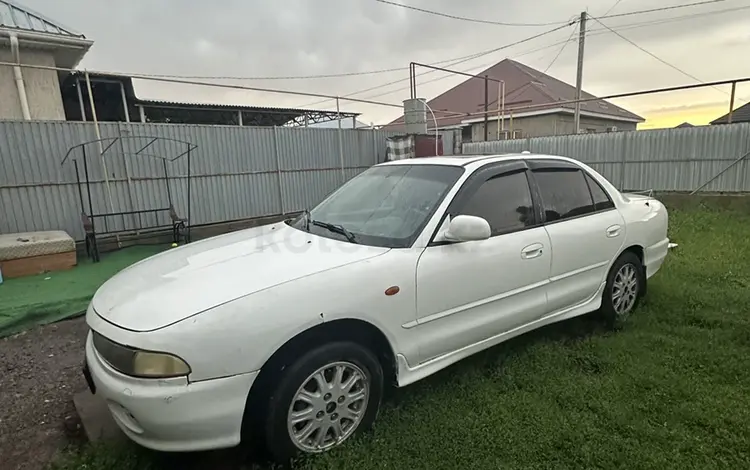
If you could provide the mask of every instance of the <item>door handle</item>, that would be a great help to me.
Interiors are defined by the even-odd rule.
[[[540,243],[536,243],[525,247],[521,250],[521,259],[533,259],[542,256],[543,252],[543,248],[544,246]]]
[[[621,226],[619,225],[615,225],[611,226],[606,229],[606,233],[607,237],[612,238],[619,236],[621,232]]]

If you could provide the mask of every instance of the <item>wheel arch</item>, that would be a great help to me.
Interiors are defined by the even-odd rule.
[[[386,335],[376,326],[364,320],[351,318],[342,318],[315,325],[299,333],[287,341],[274,352],[263,365],[248,394],[242,424],[242,437],[247,438],[252,436],[253,440],[259,439],[263,434],[259,427],[264,421],[264,400],[268,391],[275,385],[281,371],[306,351],[326,342],[346,340],[365,346],[377,357],[381,365],[386,383],[396,383],[397,367],[395,352]]]

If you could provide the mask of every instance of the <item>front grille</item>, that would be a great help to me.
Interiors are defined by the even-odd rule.
[[[102,358],[112,367],[122,373],[128,375],[132,375],[133,369],[134,358],[136,351],[133,349],[114,342],[102,336],[96,332],[93,332],[93,343],[94,347]]]

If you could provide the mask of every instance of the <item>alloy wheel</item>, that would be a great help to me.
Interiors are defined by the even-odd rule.
[[[627,263],[620,268],[615,276],[612,288],[612,297],[613,307],[617,316],[622,318],[627,317],[633,308],[636,302],[638,294],[638,278],[636,268],[633,264]]]
[[[370,393],[370,385],[363,370],[353,363],[342,361],[325,365],[308,376],[295,394],[287,415],[287,426],[290,438],[297,448],[305,452],[321,452],[336,446],[352,435],[359,425],[366,411]]]

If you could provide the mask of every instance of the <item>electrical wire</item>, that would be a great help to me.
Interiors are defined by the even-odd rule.
[[[566,24],[525,38],[505,45],[487,50],[464,57],[447,65],[447,67],[450,67],[506,49],[516,46],[547,35],[576,24],[579,20],[569,20]],[[391,82],[366,89],[353,92],[342,96],[351,96],[394,84],[408,80],[408,78],[396,80]],[[303,107],[314,106],[331,100],[323,100],[323,101],[301,105]],[[424,75],[435,72],[434,69],[417,75],[418,76]]]
[[[407,66],[363,71],[326,74],[294,75],[286,76],[218,76],[196,75],[164,74],[140,74],[144,76],[158,78],[169,78],[195,80],[232,80],[239,81],[244,80],[251,81],[294,80],[328,79],[392,73],[408,70]],[[707,0],[701,2],[625,13],[601,16],[598,18],[602,19],[641,14],[702,5],[726,1],[727,0]],[[479,53],[442,60],[429,65],[436,65],[445,64],[458,60],[480,57],[485,53]],[[551,23],[525,24],[531,26],[554,25],[562,25],[567,26],[569,22],[562,22]],[[395,3],[395,5],[412,9],[417,8]],[[515,24],[509,23],[503,25],[523,25],[519,23]],[[385,3],[394,3],[381,0]],[[714,12],[705,12],[709,14]],[[476,20],[481,22],[485,20]]]
[[[203,86],[219,88],[234,89],[253,91],[276,94],[302,96],[340,100],[397,108],[402,109],[402,104],[389,103],[355,98],[349,98],[338,96],[319,93],[256,87],[233,84],[227,84],[161,77],[157,77],[145,74],[124,74],[113,72],[90,70],[84,70],[88,73],[98,75],[104,75],[122,78],[139,79],[143,80],[188,85]],[[51,70],[59,72],[81,72],[81,70],[70,68],[52,66],[29,64],[20,64],[13,62],[0,61],[0,67],[18,67],[43,70]]]
[[[590,98],[583,98],[579,100],[574,99],[557,101],[555,105],[564,105],[573,104],[577,102],[585,103],[595,101],[607,100],[652,94],[697,89],[709,86],[729,85],[733,83],[746,83],[750,82],[750,77],[731,79],[705,83],[656,88],[615,94]],[[438,121],[449,119],[453,119],[460,114],[465,118],[477,117],[484,116],[485,111],[479,111],[475,112],[466,112],[462,113],[456,112],[449,112],[454,114],[450,116],[436,117]],[[541,103],[537,104],[523,105],[505,109],[506,112],[515,112],[534,109],[542,107],[548,107],[550,103]]]
[[[750,5],[730,8],[677,16],[659,19],[655,20],[635,22],[635,23],[620,24],[615,27],[616,31],[621,31],[675,22],[687,20],[694,18],[699,18],[731,12],[740,11],[750,9]],[[607,28],[592,28],[586,32],[599,31],[605,31]]]
[[[561,55],[569,43],[573,41],[573,38],[577,31],[574,27],[569,37],[564,43],[556,55],[550,63],[544,70],[543,73],[547,73]]]
[[[750,6],[745,6],[678,16],[648,21],[637,22],[620,25],[614,28],[617,31],[623,31],[647,27],[688,20],[695,18],[737,11],[750,9]],[[405,78],[384,83],[350,93],[342,96],[353,96],[407,81],[410,79]],[[561,41],[511,57],[518,57],[559,45],[564,45],[578,41],[571,36],[567,40]],[[606,28],[594,28],[587,31],[587,37],[598,36],[605,34],[611,34],[610,30]],[[370,95],[364,98],[376,98],[408,89],[410,87],[402,87],[389,91],[374,95]],[[444,76],[422,82],[423,85],[452,77],[452,75],[444,75]],[[468,72],[492,65],[496,62],[492,62],[460,71]],[[419,76],[437,72],[433,70],[416,74]],[[475,55],[478,57],[485,54],[480,53]],[[449,64],[448,68],[455,64]],[[331,100],[324,100],[321,102],[326,102]],[[575,29],[572,34],[575,35]]]
[[[606,19],[650,13],[672,10],[704,5],[719,3],[725,2],[727,0],[705,0],[703,1],[686,4],[663,7],[622,13],[609,15],[599,17],[602,19]]]
[[[587,15],[605,28],[630,44],[663,64],[700,83],[706,83],[704,81],[691,74],[672,64],[654,54],[616,31],[605,24],[596,17],[589,15]],[[716,87],[711,87],[724,94],[728,94],[727,92]]]
[[[566,23],[563,21],[540,23],[517,23],[493,21],[454,15],[404,4],[394,2],[387,0],[374,0],[377,2],[384,4],[411,10],[423,13],[446,18],[474,23],[501,26],[524,27],[550,26],[564,24]]]
[[[559,45],[577,41],[569,38],[568,40],[562,41],[521,53],[520,53],[507,58],[512,59],[517,58],[551,48]],[[483,70],[493,65],[497,65],[497,60],[468,68],[459,70],[460,72],[469,73],[479,70]],[[371,99],[409,89],[411,87],[407,86],[374,95],[369,95],[363,98]],[[447,74],[445,75],[421,82],[420,85],[424,85],[454,77],[453,74],[442,72]],[[425,75],[428,73],[441,72],[432,70],[429,72],[425,72],[417,76]],[[396,82],[402,82],[408,80],[408,78],[399,80]],[[380,86],[371,88],[379,88],[386,85],[382,85]]]
[[[605,17],[617,7],[622,0],[616,0],[616,2],[601,16],[604,17]]]

